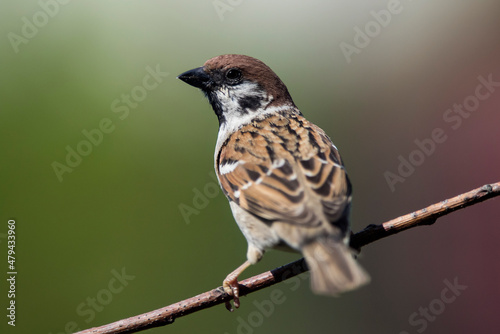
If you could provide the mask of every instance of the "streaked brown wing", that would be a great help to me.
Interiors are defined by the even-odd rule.
[[[296,115],[292,117],[274,116],[247,126],[228,138],[219,155],[217,161],[219,179],[227,197],[244,209],[264,220],[271,221],[280,221],[309,227],[318,226],[327,220],[334,224],[341,218],[350,201],[350,185],[337,150],[323,131],[300,116]],[[347,226],[338,226],[344,231]]]

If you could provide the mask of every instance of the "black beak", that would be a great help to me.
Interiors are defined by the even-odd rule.
[[[208,88],[208,84],[210,80],[210,76],[204,71],[203,67],[199,67],[185,72],[179,75],[177,78],[183,81],[188,84],[201,89],[206,89]]]

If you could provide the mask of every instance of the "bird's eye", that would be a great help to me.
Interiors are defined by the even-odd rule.
[[[237,69],[233,68],[234,69],[229,69],[226,73],[226,78],[231,81],[238,81],[241,77],[241,71]]]

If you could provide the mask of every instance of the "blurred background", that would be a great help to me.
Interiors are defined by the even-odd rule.
[[[15,219],[17,227],[17,326],[10,327],[2,314],[1,333],[68,333],[112,322],[177,302],[221,285],[225,276],[245,260],[246,242],[234,222],[227,202],[214,181],[213,156],[218,123],[202,93],[176,79],[177,74],[201,65],[212,56],[228,53],[246,54],[261,59],[282,78],[305,117],[324,128],[341,151],[354,187],[353,226],[355,233],[369,224],[377,224],[500,179],[500,26],[498,1],[280,1],[84,1],[43,0],[26,2],[2,1],[0,18],[0,172],[1,250],[6,254],[7,220]],[[178,319],[173,325],[150,330],[146,333],[306,333],[499,333],[498,312],[500,308],[499,227],[500,199],[494,199],[441,218],[434,226],[417,228],[364,247],[360,261],[373,277],[370,285],[335,299],[311,294],[307,277],[272,287],[243,298],[241,309],[229,314],[222,305]],[[298,259],[298,255],[272,251],[243,275],[242,279]],[[2,311],[7,307],[6,280],[2,280]],[[258,307],[265,302],[272,305],[267,311]]]

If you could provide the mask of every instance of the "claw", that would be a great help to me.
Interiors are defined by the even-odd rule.
[[[223,285],[223,287],[226,293],[232,296],[233,296],[233,300],[234,306],[235,308],[239,308],[240,304],[239,295],[239,285],[237,279],[237,277],[229,277],[232,275],[228,275],[228,277],[224,280]],[[230,300],[225,303],[227,309],[231,312],[235,311],[231,305]]]
[[[225,304],[226,309],[231,312],[235,311],[234,310],[232,306],[230,301],[226,301]]]
[[[223,288],[226,293],[233,296],[234,306],[235,308],[239,308],[240,305],[239,292],[238,276],[249,266],[250,266],[250,262],[246,261],[245,263],[229,274],[223,282]],[[228,300],[225,304],[226,308],[231,312],[235,311]]]

